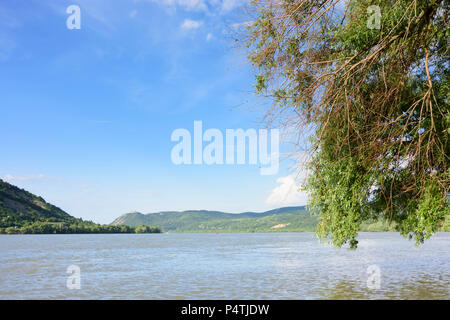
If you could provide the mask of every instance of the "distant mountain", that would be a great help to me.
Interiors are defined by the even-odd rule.
[[[131,226],[146,225],[155,225],[161,228],[165,232],[311,232],[315,231],[318,221],[318,217],[312,214],[303,206],[296,207],[284,207],[260,213],[254,212],[245,212],[237,214],[227,213],[219,211],[198,210],[180,211],[167,211],[154,213],[144,214],[137,212],[132,212],[122,215],[111,223],[116,226],[121,225]],[[382,220],[371,222],[364,222],[361,224],[360,231],[376,232],[381,231],[396,231],[395,225]],[[450,231],[450,219],[446,219],[444,224],[440,231]]]
[[[245,212],[238,214],[227,213],[218,211],[197,210],[183,211],[169,211],[146,214],[135,212],[125,214],[119,217],[111,225],[101,225],[73,217],[59,208],[46,202],[43,198],[5,182],[0,179],[0,233],[14,234],[21,233],[47,234],[52,233],[155,233],[163,231],[168,232],[242,232],[315,231],[318,220],[317,216],[311,214],[304,206],[296,207],[285,207],[260,213],[256,212]],[[360,231],[394,231],[394,226],[389,225],[385,222],[380,221],[372,223],[363,223]],[[450,219],[447,218],[441,231],[450,231]]]
[[[129,226],[146,225],[156,225],[166,232],[249,232],[292,231],[314,231],[317,223],[317,217],[309,213],[303,205],[296,207],[285,207],[260,213],[256,212],[245,212],[237,214],[223,212],[219,211],[197,210],[181,211],[169,211],[145,214],[137,212],[133,212],[122,215],[113,222],[112,225],[125,225]]]
[[[113,233],[158,232],[160,229],[147,227],[136,228],[124,226],[116,227],[108,225],[101,225],[73,217],[59,208],[46,202],[43,198],[5,182],[0,179],[0,233],[7,233],[11,234],[16,233]]]

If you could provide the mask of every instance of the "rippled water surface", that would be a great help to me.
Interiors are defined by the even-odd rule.
[[[360,233],[358,250],[339,249],[318,243],[313,233],[256,233],[252,234],[184,234],[94,235],[0,235],[0,299],[366,299],[450,299],[450,233],[440,233],[417,249],[412,242],[395,233]],[[66,286],[69,265],[78,265],[81,271],[81,290],[69,290]],[[375,274],[367,273],[370,265],[376,265],[380,271],[380,287],[369,289],[367,283],[372,287]]]

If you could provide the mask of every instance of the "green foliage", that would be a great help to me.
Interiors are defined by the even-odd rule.
[[[110,233],[159,233],[161,232],[159,228],[151,226],[140,227],[136,228],[122,225],[118,226],[106,225],[101,225],[89,222],[81,221],[75,223],[53,222],[38,221],[30,224],[17,225],[0,229],[0,233],[7,234],[87,234]]]
[[[159,228],[153,226],[149,226],[143,225],[135,228],[135,233],[160,233],[160,232]]]
[[[441,191],[439,185],[433,181],[426,181],[427,184],[423,190],[423,195],[408,203],[409,206],[406,210],[406,217],[401,222],[399,228],[402,234],[411,238],[414,236],[418,239],[418,242],[422,242],[438,231],[439,228],[444,226],[445,217],[450,218],[450,207],[442,203],[440,195]]]
[[[138,229],[140,225],[158,225],[166,232],[219,232],[223,233],[230,232],[312,232],[316,230],[319,220],[324,218],[313,214],[304,207],[286,207],[261,213],[247,212],[235,214],[213,211],[198,211],[168,212],[144,214],[138,213],[128,213],[116,219],[113,223],[115,225],[121,225],[136,226]],[[396,230],[395,222],[381,221],[375,218],[371,218],[359,224],[359,231],[368,231],[372,232],[387,231],[392,231]]]
[[[307,189],[311,192],[311,209],[320,215],[317,232],[319,237],[338,246],[348,243],[353,249],[357,247],[356,234],[369,221],[390,226],[420,244],[434,233],[448,225],[449,209],[449,170],[450,149],[448,136],[450,129],[448,40],[450,35],[448,0],[378,0],[370,1],[348,0],[345,11],[338,11],[335,1],[255,0],[253,4],[255,15],[243,38],[249,51],[249,60],[256,69],[256,93],[272,98],[274,105],[268,112],[267,118],[273,123],[277,119],[290,130],[312,133]],[[373,5],[380,6],[381,20],[379,29],[368,28],[369,15],[368,8]],[[298,130],[300,125],[308,130]]]
[[[234,214],[215,211],[197,210],[199,211],[169,212],[153,213],[144,215],[140,213],[129,213],[120,217],[113,222],[114,225],[127,225],[131,226],[150,225],[157,225],[167,232],[261,232],[284,231],[313,231],[317,222],[317,217],[311,215],[306,211],[304,207],[287,207],[261,213],[249,212]],[[271,228],[278,225],[282,225],[278,228]]]
[[[309,179],[309,188],[314,188],[314,195],[309,206],[321,213],[318,226],[318,236],[322,239],[326,238],[329,234],[329,230],[333,230],[332,237],[332,242],[338,246],[342,246],[348,238],[353,240],[349,243],[353,249],[358,242],[354,239],[360,227],[361,222],[366,218],[364,215],[364,206],[370,185],[370,181],[364,173],[364,169],[356,163],[347,158],[343,158],[333,162],[322,158],[317,160],[319,164],[315,175],[311,175]]]

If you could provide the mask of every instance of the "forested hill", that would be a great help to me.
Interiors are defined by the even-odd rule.
[[[75,222],[77,219],[71,216],[59,208],[46,202],[44,199],[24,190],[7,183],[0,179],[0,221],[2,228],[6,225],[18,225],[25,222],[44,221],[58,221]]]
[[[114,221],[111,225],[126,225],[130,226],[143,225],[158,225],[164,232],[251,232],[274,231],[314,231],[317,223],[317,217],[312,215],[306,210],[304,206],[298,207],[285,207],[260,213],[254,212],[245,212],[237,214],[221,212],[222,211],[192,210],[179,212],[177,211],[170,211],[144,214],[136,212],[128,213],[121,216]]]
[[[47,202],[42,198],[8,183],[0,179],[0,233],[105,233],[123,233],[146,232],[159,232],[159,228],[149,227],[141,227],[137,228],[124,226],[117,227],[108,225],[102,225],[76,218],[57,207]]]
[[[112,222],[112,225],[125,225],[129,226],[146,225],[156,225],[161,228],[163,232],[315,232],[318,221],[318,216],[312,214],[303,206],[298,207],[285,207],[260,213],[254,212],[245,212],[238,214],[227,213],[218,211],[199,210],[181,211],[169,211],[145,214],[137,212],[131,212],[123,215]],[[395,225],[387,223],[386,221],[364,221],[360,227],[360,231],[396,231]],[[449,219],[448,218],[440,231],[450,231]]]

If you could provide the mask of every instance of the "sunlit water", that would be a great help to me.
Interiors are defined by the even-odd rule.
[[[358,250],[339,249],[318,243],[313,233],[256,233],[252,234],[195,234],[83,235],[0,235],[0,299],[367,299],[450,299],[450,233],[439,233],[417,249],[412,242],[395,233],[360,233]],[[81,271],[81,290],[67,289],[66,284],[68,276],[67,268],[71,265],[78,265]],[[380,271],[380,286],[376,289],[376,275],[367,271],[370,265],[377,265]]]

